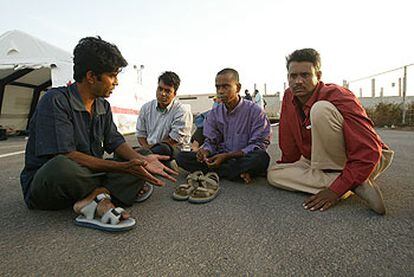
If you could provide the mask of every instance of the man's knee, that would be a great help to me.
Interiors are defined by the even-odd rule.
[[[172,148],[167,144],[165,143],[159,143],[155,145],[150,149],[152,153],[161,155],[172,156],[173,154]]]
[[[194,161],[196,158],[196,154],[193,152],[188,152],[182,151],[178,153],[176,157],[176,161],[179,166],[183,166],[189,163],[190,162]]]
[[[268,166],[270,162],[270,157],[268,153],[264,150],[255,150],[257,151],[253,151],[247,154],[247,156],[251,158],[252,161],[260,167],[263,168],[267,169]]]
[[[73,173],[82,167],[74,161],[63,155],[58,155],[50,160],[39,169],[38,174],[45,176],[50,181],[59,180],[63,180],[72,179]]]
[[[321,100],[323,101],[317,101],[314,105],[313,103],[310,113],[310,117],[312,122],[312,126],[315,123],[321,122],[325,123],[327,122],[331,122],[330,118],[334,118],[338,120],[343,121],[343,117],[342,116],[338,110],[333,104],[328,101]]]

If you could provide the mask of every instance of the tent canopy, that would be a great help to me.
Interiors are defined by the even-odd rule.
[[[7,32],[0,36],[0,125],[9,126],[20,130],[25,129],[28,121],[33,113],[39,99],[41,92],[52,86],[57,86],[64,85],[72,79],[72,55],[65,51],[46,42],[18,30]]]

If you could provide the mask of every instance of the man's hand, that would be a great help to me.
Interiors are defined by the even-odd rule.
[[[207,159],[206,162],[207,166],[211,168],[216,168],[220,167],[222,163],[226,161],[228,158],[226,153],[220,153],[222,154],[217,154]]]
[[[198,162],[202,163],[207,161],[207,157],[209,156],[210,152],[208,150],[201,148],[197,151],[196,155]]]
[[[177,175],[179,173],[175,171],[166,166],[162,163],[161,164],[160,160],[168,160],[171,158],[168,156],[159,155],[155,154],[150,154],[152,155],[145,156],[144,159],[146,162],[145,169],[149,172],[163,177],[173,182],[177,182],[175,181],[177,180],[168,174]]]
[[[148,162],[142,160],[136,159],[135,159],[125,162],[118,162],[121,166],[120,171],[124,173],[128,173],[142,178],[147,181],[155,185],[159,186],[163,186],[165,183],[155,177],[144,168],[148,166]]]
[[[327,188],[312,196],[306,199],[303,204],[304,208],[308,210],[315,211],[317,210],[324,211],[328,209],[334,205],[338,200],[339,196],[334,192]]]

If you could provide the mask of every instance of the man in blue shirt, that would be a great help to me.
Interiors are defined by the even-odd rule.
[[[109,103],[104,99],[110,96],[114,88],[118,85],[117,74],[127,63],[116,46],[98,38],[88,37],[80,40],[74,51],[74,75],[75,83],[66,87],[53,88],[42,97],[30,122],[29,129],[29,139],[26,147],[25,166],[21,174],[21,183],[26,205],[31,209],[54,210],[71,207],[80,215],[75,222],[79,225],[110,231],[120,231],[132,228],[136,223],[123,208],[115,208],[115,204],[125,206],[131,206],[146,181],[161,186],[165,183],[156,178],[153,173],[174,181],[176,180],[168,174],[176,173],[159,162],[169,157],[154,155],[143,156],[134,151],[125,141],[113,122]],[[104,152],[117,154],[119,160],[102,160]]]

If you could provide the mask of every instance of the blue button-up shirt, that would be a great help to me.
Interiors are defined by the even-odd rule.
[[[29,197],[29,188],[35,174],[40,167],[56,155],[73,151],[78,151],[98,158],[102,158],[105,150],[109,154],[126,141],[117,130],[112,118],[112,114],[109,103],[103,98],[97,98],[94,103],[92,117],[88,112],[78,91],[76,83],[66,87],[54,88],[48,91],[40,100],[30,122],[29,129],[29,138],[26,146],[25,161],[25,166],[20,176],[23,193],[26,201]]]
[[[270,142],[271,129],[269,120],[263,110],[259,106],[252,102],[241,98],[236,107],[230,113],[224,104],[219,105],[211,110],[204,123],[204,128],[203,133],[206,138],[202,148],[209,150],[211,154],[232,152],[241,150],[246,154],[257,149],[266,150]]]

